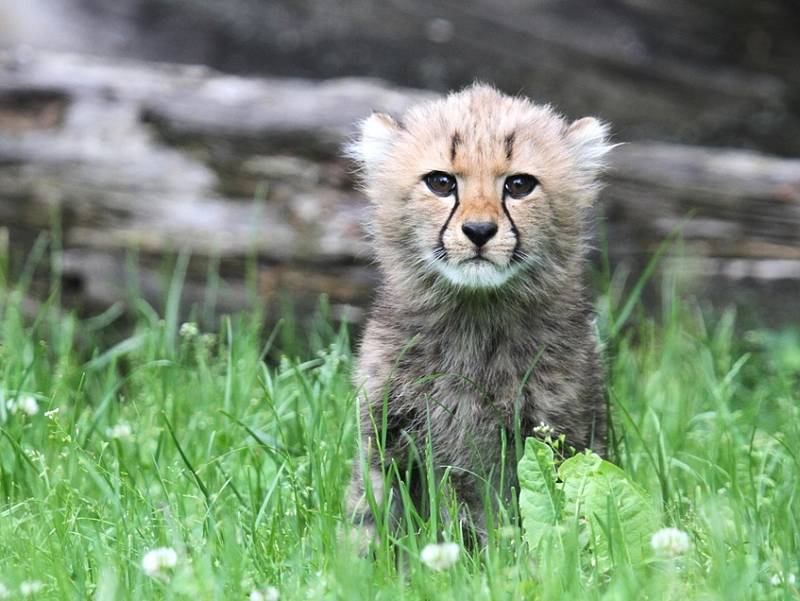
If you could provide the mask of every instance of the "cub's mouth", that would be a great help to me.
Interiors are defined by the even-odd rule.
[[[477,254],[471,257],[464,259],[458,263],[462,264],[466,264],[478,262],[485,262],[493,265],[497,265],[495,263],[478,252]]]
[[[506,284],[519,270],[519,265],[513,263],[505,266],[499,265],[481,253],[476,253],[475,255],[453,262],[443,259],[433,259],[432,264],[440,276],[449,283],[459,288],[468,289],[479,289],[498,288]]]

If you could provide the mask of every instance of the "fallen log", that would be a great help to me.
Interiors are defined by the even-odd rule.
[[[671,2],[617,0],[587,4],[581,0],[477,0],[327,1],[263,0],[114,0],[28,0],[0,4],[0,47],[18,45],[172,62],[199,63],[237,74],[295,76],[311,79],[377,74],[399,85],[442,91],[463,86],[477,78],[492,82],[508,92],[521,92],[553,103],[571,115],[599,114],[613,123],[623,139],[650,139],[691,144],[746,147],[784,156],[800,155],[800,44],[796,43],[800,17],[796,0],[702,0]]]
[[[158,270],[164,257],[181,250],[190,253],[185,302],[202,302],[209,271],[218,264],[222,282],[214,308],[228,312],[249,304],[245,281],[249,262],[255,264],[262,298],[286,297],[307,312],[324,292],[340,314],[361,315],[347,307],[365,307],[377,279],[361,226],[369,206],[353,188],[349,165],[340,156],[341,145],[353,131],[353,123],[374,109],[397,113],[429,93],[388,86],[374,79],[341,79],[318,82],[295,79],[232,77],[207,69],[42,53],[21,58],[8,52],[0,56],[0,222],[9,230],[12,249],[19,256],[27,252],[34,238],[58,219],[62,249],[61,270],[71,301],[93,310],[129,298],[130,249],[137,249],[141,291],[150,302],[159,303],[169,282]],[[679,227],[682,233],[682,252],[672,254],[672,265],[682,253],[693,260],[679,262],[698,293],[729,302],[741,295],[770,309],[769,318],[797,320],[800,294],[800,160],[778,158],[749,151],[633,141],[615,150],[602,199],[600,236],[605,236],[610,261],[639,271],[663,239]]]

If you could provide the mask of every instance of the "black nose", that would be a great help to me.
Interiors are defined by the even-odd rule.
[[[476,246],[481,247],[496,234],[498,228],[496,224],[492,222],[467,222],[462,225],[462,230],[464,233]]]

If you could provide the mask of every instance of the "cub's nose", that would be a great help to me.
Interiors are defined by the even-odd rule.
[[[467,222],[462,225],[462,230],[467,237],[478,247],[481,247],[497,233],[498,229],[496,224],[492,222]]]

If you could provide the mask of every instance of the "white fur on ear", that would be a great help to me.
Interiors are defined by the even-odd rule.
[[[565,138],[568,144],[576,156],[576,168],[593,177],[605,168],[604,156],[617,145],[609,143],[608,139],[610,131],[609,125],[591,117],[585,117],[575,121],[568,127]]]
[[[378,168],[386,158],[393,139],[400,128],[399,124],[389,115],[382,113],[374,113],[361,123],[359,136],[348,147],[348,154],[358,162],[367,170],[372,170]]]

